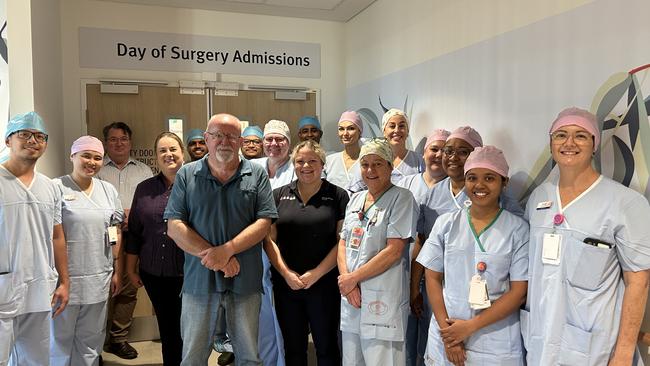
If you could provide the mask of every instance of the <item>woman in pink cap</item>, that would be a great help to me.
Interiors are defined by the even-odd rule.
[[[431,321],[425,361],[425,365],[524,365],[523,346],[521,341],[518,310],[526,297],[528,272],[528,225],[525,220],[501,208],[499,199],[508,181],[508,165],[502,151],[492,146],[476,147],[464,164],[466,192],[471,202],[470,207],[443,214],[437,220],[417,259],[426,269],[426,280],[427,292],[434,316]]]
[[[410,300],[411,310],[408,321],[406,343],[406,349],[407,365],[422,364],[425,350],[431,313],[430,307],[426,298],[422,295],[424,291],[423,267],[415,261],[423,243],[418,238],[412,245],[411,252],[411,261]],[[396,184],[411,191],[418,205],[422,204],[427,193],[436,183],[445,178],[446,174],[442,166],[442,149],[450,132],[443,129],[436,129],[426,140],[424,151],[425,171],[404,177]]]
[[[358,159],[361,147],[359,142],[363,131],[363,123],[358,113],[354,111],[344,111],[341,116],[338,123],[338,136],[344,147],[343,151],[331,154],[327,158],[325,169],[326,177],[328,181],[342,188],[347,188],[352,176],[360,176],[360,169]]]
[[[561,111],[552,124],[549,133],[549,143],[552,156],[559,170],[559,178],[545,182],[535,189],[528,200],[526,216],[530,224],[530,283],[526,307],[521,313],[522,331],[527,350],[528,365],[643,365],[636,341],[646,307],[650,277],[650,207],[646,198],[637,192],[601,175],[592,165],[593,157],[600,146],[600,133],[596,116],[587,110],[571,107]]]
[[[102,142],[93,136],[82,136],[73,142],[70,158],[73,164],[73,172],[54,180],[62,192],[62,220],[67,246],[70,283],[69,304],[61,314],[52,320],[51,328],[50,365],[97,365],[104,341],[109,288],[114,294],[119,293],[121,273],[117,260],[120,252],[121,242],[121,232],[120,228],[124,215],[117,191],[112,185],[95,177],[103,165],[104,151]]]

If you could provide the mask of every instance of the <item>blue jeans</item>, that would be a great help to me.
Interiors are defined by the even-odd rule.
[[[261,293],[256,293],[245,295],[240,295],[229,292],[223,293],[201,294],[182,293],[181,331],[183,342],[183,356],[181,366],[202,366],[207,364],[212,348],[215,332],[219,305],[225,309],[226,326],[232,342],[233,350],[236,355],[235,365],[263,365],[258,355],[258,346],[257,342],[261,299]]]

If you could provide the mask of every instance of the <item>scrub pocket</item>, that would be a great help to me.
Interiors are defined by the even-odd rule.
[[[401,309],[400,305],[396,299],[396,294],[385,291],[362,288],[362,292],[361,317],[360,321],[361,327],[360,331],[362,338],[367,338],[391,341],[404,341],[404,329]]]
[[[487,269],[482,275],[483,279],[486,280],[489,294],[490,301],[494,301],[509,289],[509,279],[510,261],[511,263],[510,255],[476,252],[475,255],[476,261],[474,269],[479,262],[486,262]]]
[[[614,259],[615,250],[610,248],[601,248],[590,245],[576,239],[570,237],[566,250],[569,251],[571,258],[577,258],[575,264],[567,263],[568,267],[567,269],[569,274],[568,281],[572,286],[588,290],[595,290],[601,285],[606,273],[608,273]]]
[[[5,318],[12,317],[17,314],[19,305],[19,301],[18,301],[21,290],[25,286],[14,287],[13,280],[13,273],[9,273],[0,275],[0,318]]]
[[[573,366],[576,365],[588,365],[592,335],[592,333],[583,330],[567,323],[563,326],[563,332],[561,338],[559,357],[559,365]]]

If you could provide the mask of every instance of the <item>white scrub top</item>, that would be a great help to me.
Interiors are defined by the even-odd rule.
[[[510,281],[528,281],[528,251],[529,229],[526,221],[504,209],[490,226],[482,232],[479,237],[483,250],[478,245],[469,222],[468,208],[440,215],[416,260],[425,267],[436,272],[444,273],[444,285],[443,292],[446,309],[450,318],[468,320],[479,314],[483,310],[472,310],[468,302],[470,281],[473,275],[477,274],[477,264],[484,261],[487,270],[481,276],[487,283],[489,297],[492,303],[510,289]],[[467,358],[466,365],[524,365],[524,360],[519,321],[519,312],[515,311],[505,318],[479,330],[464,341]],[[438,324],[433,316],[430,324],[425,360],[436,365],[453,365],[447,359]]]
[[[547,182],[535,189],[528,200],[526,215],[530,224],[530,253],[529,284],[526,310],[521,312],[522,332],[528,353],[527,360],[529,365],[606,365],[612,353],[618,336],[624,290],[622,271],[642,271],[650,268],[650,207],[644,196],[608,178],[601,176],[592,186],[566,206],[561,208],[557,183]],[[542,263],[543,235],[554,233],[562,235],[558,265]],[[612,248],[592,246],[583,242],[587,237],[609,244]],[[560,213],[564,215],[564,222],[554,226],[554,216]],[[637,349],[634,365],[643,365]]]
[[[453,195],[451,187],[451,179],[447,177],[435,185],[427,194],[420,206],[420,214],[418,219],[417,228],[418,233],[428,236],[437,217],[445,213],[455,211],[462,208],[468,207],[471,203],[464,188],[457,195]],[[500,196],[500,206],[505,209],[518,216],[523,216],[524,212],[516,199],[512,197],[507,190]]]
[[[407,239],[408,242],[399,261],[384,272],[359,284],[361,291],[361,309],[357,309],[348,303],[345,297],[341,297],[341,318],[340,327],[341,331],[357,334],[363,339],[372,339],[401,342],[405,340],[405,336],[409,309],[409,276],[408,243],[413,241],[416,234],[415,228],[417,213],[417,206],[410,191],[393,185],[366,213],[364,220],[359,220],[358,213],[363,207],[367,192],[360,192],[353,195],[347,207],[341,237],[346,243],[346,262],[348,271],[352,272],[366,263],[386,247],[388,238],[396,238]],[[351,244],[352,231],[359,226],[363,227],[364,235],[359,245],[355,249]]]
[[[297,179],[295,172],[291,163],[291,158],[287,162],[277,169],[274,177],[269,177],[269,179],[272,189],[275,189],[290,183]],[[250,161],[263,166],[268,175],[268,157],[261,157],[263,158],[252,159]]]
[[[4,167],[0,165],[0,318],[10,318],[27,313],[51,311],[51,296],[55,289],[58,277],[54,264],[53,241],[53,227],[61,223],[61,198],[60,191],[52,181],[44,175],[36,172],[29,188]]]
[[[326,159],[325,170],[326,179],[330,182],[344,189],[348,187],[351,177],[355,176],[360,177],[360,170],[359,159],[347,171],[343,158],[343,152],[338,152],[328,155]]]
[[[67,247],[70,282],[69,301],[70,305],[81,305],[99,303],[108,299],[111,276],[113,271],[112,248],[107,242],[107,231],[109,226],[117,225],[124,220],[124,212],[115,187],[109,183],[98,179],[92,178],[93,185],[91,191],[87,196],[68,175],[52,180],[60,187],[62,194],[62,219]]]
[[[423,172],[425,171],[425,164],[422,156],[411,150],[407,150],[407,153],[401,163],[397,166],[393,167],[391,174],[391,182],[396,185],[403,177]],[[362,179],[360,170],[351,174],[350,181],[346,189],[354,193],[368,189]]]

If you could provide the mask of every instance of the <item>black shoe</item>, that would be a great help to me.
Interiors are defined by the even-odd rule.
[[[108,352],[114,354],[119,357],[125,359],[133,359],[137,357],[138,353],[136,349],[132,347],[127,341],[119,343],[113,343],[109,344],[106,350]]]
[[[225,353],[221,353],[217,360],[217,364],[220,366],[225,366],[230,364],[234,362],[235,358],[234,353],[228,352],[223,352]]]
[[[101,355],[99,357],[99,366],[103,366],[103,359]]]

